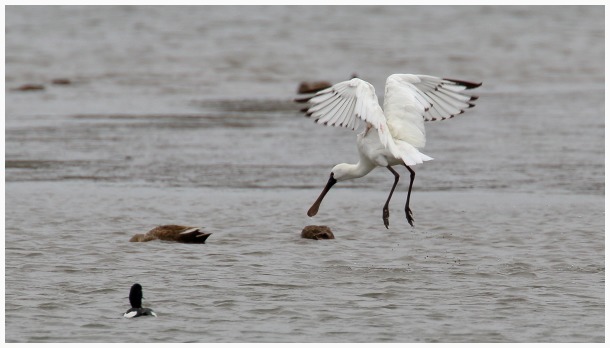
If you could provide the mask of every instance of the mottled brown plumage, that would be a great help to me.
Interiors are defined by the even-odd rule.
[[[212,233],[202,233],[202,227],[195,227],[176,225],[163,225],[154,228],[145,234],[135,234],[130,240],[130,242],[147,242],[155,239],[166,241],[170,241],[182,243],[193,243],[204,244],[206,240]]]

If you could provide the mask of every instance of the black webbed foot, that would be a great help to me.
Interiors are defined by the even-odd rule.
[[[408,207],[406,211],[406,217],[409,224],[413,227],[414,227],[414,223],[413,225],[414,220],[412,212]]]

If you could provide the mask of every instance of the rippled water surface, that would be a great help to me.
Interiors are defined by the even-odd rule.
[[[604,225],[604,14],[600,7],[6,7],[5,228],[5,340],[11,342],[595,342],[604,342],[605,237]],[[409,174],[405,170],[390,207],[390,229],[384,229],[380,212],[392,183],[392,175],[382,168],[358,180],[335,185],[315,218],[305,215],[336,163],[358,161],[353,132],[322,127],[299,115],[299,106],[292,103],[299,82],[306,80],[342,81],[355,73],[374,84],[381,95],[386,75],[408,71],[484,82],[475,108],[452,120],[427,124],[428,143],[423,152],[436,159],[418,167],[411,203],[416,227],[408,226],[403,210]],[[204,246],[160,242],[128,243],[130,237],[162,224],[204,226],[212,235]],[[160,317],[123,320],[130,286],[137,281],[144,286],[145,301]],[[329,225],[337,239],[318,241],[300,239],[300,229],[309,224]],[[22,91],[25,84],[36,85],[36,90]]]

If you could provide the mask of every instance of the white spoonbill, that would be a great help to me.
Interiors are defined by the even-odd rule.
[[[417,150],[424,147],[426,141],[424,121],[443,120],[462,113],[468,108],[474,107],[473,101],[479,97],[464,93],[464,90],[478,88],[482,84],[425,75],[401,74],[393,74],[387,78],[385,86],[385,96],[382,110],[373,86],[369,83],[358,78],[338,83],[317,93],[311,97],[297,100],[299,102],[309,102],[309,107],[303,110],[318,123],[326,125],[344,127],[356,130],[364,123],[364,130],[357,135],[356,142],[360,160],[355,164],[340,163],[332,169],[327,184],[307,214],[311,217],[316,215],[323,199],[332,186],[337,182],[363,177],[378,166],[387,168],[394,176],[394,182],[383,209],[382,217],[385,227],[389,227],[389,202],[399,180],[399,175],[391,166],[404,165],[410,173],[410,183],[405,208],[407,221],[412,227],[414,219],[409,204],[415,173],[410,167],[433,159]]]

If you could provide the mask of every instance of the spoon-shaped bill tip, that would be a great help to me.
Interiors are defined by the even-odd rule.
[[[333,173],[331,173],[331,174],[328,181],[326,185],[317,199],[310,208],[307,213],[308,217],[312,217],[316,215],[319,209],[319,207],[323,199],[328,192],[331,188],[337,181],[334,177]]]
[[[311,206],[307,213],[308,216],[311,217],[315,216],[317,213],[319,208],[319,204],[315,204]]]

